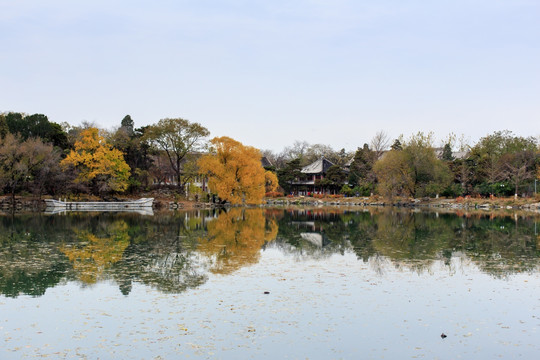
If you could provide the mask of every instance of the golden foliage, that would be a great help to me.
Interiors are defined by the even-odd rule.
[[[106,143],[105,139],[99,133],[97,128],[88,128],[81,132],[79,140],[76,141],[75,148],[60,164],[65,167],[72,166],[76,168],[80,171],[76,181],[83,182],[87,182],[99,177],[106,179],[106,183],[112,191],[123,191],[127,188],[130,171],[129,165],[125,161],[122,152]]]
[[[267,170],[265,173],[265,191],[266,193],[270,192],[274,192],[278,188],[279,184],[277,176],[274,172]]]
[[[224,274],[228,274],[233,272],[244,266],[258,263],[260,251],[265,243],[275,240],[278,233],[278,227],[277,222],[273,219],[267,219],[264,214],[263,209],[249,209],[233,208],[227,212],[221,213],[217,219],[208,223],[208,238],[199,240],[198,250],[202,253],[210,257],[215,257],[215,264],[211,271],[215,273]]]
[[[217,137],[211,140],[213,153],[203,156],[198,163],[201,173],[208,175],[209,179],[208,185],[211,190],[216,193],[222,199],[235,204],[249,203],[250,204],[260,204],[265,194],[265,184],[266,182],[265,171],[261,163],[261,155],[259,150],[253,147],[245,146],[239,142],[228,137]]]
[[[94,234],[87,231],[82,231],[77,234],[80,242],[82,246],[62,246],[60,250],[67,256],[79,278],[83,282],[89,284],[96,283],[101,274],[108,268],[117,262],[122,259],[123,254],[129,243],[128,224],[124,221],[117,221],[106,230],[113,235],[106,237],[99,237]]]

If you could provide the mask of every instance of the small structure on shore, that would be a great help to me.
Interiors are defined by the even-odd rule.
[[[301,169],[301,176],[291,183],[296,194],[305,195],[309,193],[326,193],[327,189],[321,183],[325,178],[328,171],[335,164],[323,156],[314,162],[306,166]]]
[[[99,201],[91,202],[72,202],[50,199],[45,199],[47,210],[53,209],[58,210],[93,210],[97,211],[102,210],[108,211],[115,210],[132,210],[152,208],[153,204],[154,198],[141,198],[141,199],[129,201],[109,202],[103,202]]]

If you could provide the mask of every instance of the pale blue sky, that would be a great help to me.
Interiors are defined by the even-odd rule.
[[[257,148],[279,151],[297,139],[352,150],[370,140],[377,131],[384,130],[393,138],[419,131],[433,131],[439,139],[450,133],[465,134],[473,141],[496,130],[508,129],[519,135],[540,135],[540,1],[512,0],[423,0],[324,1],[320,0],[226,1],[197,0],[191,1],[70,1],[66,0],[28,1],[0,0],[0,111],[15,111],[46,114],[51,121],[79,124],[85,119],[107,128],[118,126],[123,116],[130,113],[137,127],[153,123],[164,117],[182,117],[207,126],[213,136],[229,136]]]

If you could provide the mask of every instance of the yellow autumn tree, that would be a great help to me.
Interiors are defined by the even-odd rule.
[[[211,150],[210,154],[204,156],[198,161],[199,168],[201,173],[207,175],[209,179],[208,184],[211,191],[215,193],[223,200],[228,201],[232,204],[260,204],[264,198],[266,181],[265,171],[261,163],[261,155],[259,150],[253,147],[245,146],[239,142],[228,137],[216,137],[210,141],[211,145]]]
[[[265,171],[265,190],[267,193],[270,192],[274,192],[278,188],[279,184],[277,176],[274,172],[273,172],[269,170]]]
[[[125,161],[122,152],[114,148],[106,142],[104,137],[100,135],[98,128],[89,128],[82,131],[79,137],[70,153],[61,163],[62,166],[67,167],[72,166],[79,171],[76,181],[83,182],[92,183],[96,189],[98,193],[113,191],[123,191],[127,189],[130,172],[129,166]]]

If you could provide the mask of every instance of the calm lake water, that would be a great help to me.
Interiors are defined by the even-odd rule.
[[[540,222],[538,216],[509,213],[446,213],[380,209],[349,211],[334,209],[233,209],[226,211],[171,212],[148,215],[113,213],[32,214],[0,217],[0,359],[50,358],[55,359],[282,359],[401,359],[408,358],[449,359],[540,358]]]

